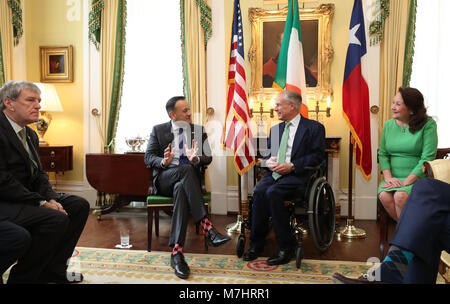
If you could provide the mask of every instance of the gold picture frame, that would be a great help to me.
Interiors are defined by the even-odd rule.
[[[313,101],[326,102],[327,98],[332,96],[333,92],[330,86],[330,70],[331,62],[334,56],[334,52],[331,42],[331,22],[334,15],[334,4],[323,4],[315,8],[305,9],[299,8],[302,31],[302,37],[305,66],[311,65],[315,69],[310,69],[313,73],[316,79],[315,84],[313,79],[309,84],[307,74],[307,95],[308,101]],[[279,10],[267,10],[259,8],[249,8],[249,17],[252,27],[252,43],[249,52],[249,61],[251,65],[252,79],[251,84],[250,95],[260,99],[265,100],[267,96],[273,96],[280,91],[270,86],[270,79],[266,76],[271,73],[264,74],[263,69],[273,71],[274,67],[270,68],[269,58],[273,58],[270,53],[274,56],[278,54],[288,10],[287,6],[286,8]]]
[[[70,46],[62,46],[58,47],[48,46],[40,46],[40,62],[41,66],[40,81],[44,83],[72,82],[73,82],[73,48],[70,44]]]

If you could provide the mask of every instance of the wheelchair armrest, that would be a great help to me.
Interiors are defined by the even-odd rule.
[[[323,175],[323,171],[321,166],[319,165],[317,166],[308,166],[304,167],[304,169],[309,171],[313,171],[313,175],[315,173],[318,173],[318,176],[322,176]]]

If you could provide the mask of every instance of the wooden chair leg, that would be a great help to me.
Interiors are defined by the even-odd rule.
[[[155,218],[155,235],[159,237],[159,210],[157,207],[155,210],[154,208]]]
[[[378,206],[380,215],[379,228],[379,232],[380,252],[380,260],[384,259],[384,254],[386,247],[388,239],[388,219],[389,215],[387,213],[381,205],[381,204],[380,200]]]
[[[147,251],[150,252],[151,250],[152,233],[153,219],[153,209],[151,208],[147,208],[148,220],[148,244]]]

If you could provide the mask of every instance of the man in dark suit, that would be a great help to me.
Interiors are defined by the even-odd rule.
[[[279,249],[278,253],[266,261],[270,265],[278,265],[288,263],[294,255],[296,242],[291,232],[288,211],[283,202],[294,193],[299,186],[307,184],[310,174],[304,167],[320,165],[325,156],[325,130],[323,125],[315,121],[307,119],[299,114],[302,102],[301,95],[294,91],[284,91],[277,96],[275,111],[283,122],[271,128],[267,146],[270,153],[264,157],[262,165],[269,169],[257,185],[253,194],[253,199],[250,238],[250,247],[243,257],[244,261],[250,261],[255,259],[263,252],[265,239],[269,231],[269,216],[271,219]]]
[[[38,155],[39,144],[38,135],[26,125],[38,121],[41,97],[39,88],[32,83],[24,81],[9,81],[0,90],[0,215],[3,219],[3,228],[8,230],[9,234],[0,233],[0,241],[1,251],[11,249],[18,258],[17,264],[13,266],[9,274],[8,283],[43,283],[48,282],[63,283],[80,282],[84,279],[80,273],[67,273],[68,263],[86,222],[89,211],[89,203],[81,197],[55,192],[49,182],[48,176],[42,169]],[[20,244],[14,245],[4,245],[16,238]],[[11,256],[2,263],[11,263]]]
[[[184,259],[183,250],[187,228],[189,212],[191,213],[195,222],[200,222],[205,234],[205,243],[214,246],[220,246],[231,239],[217,232],[207,217],[202,196],[198,167],[210,164],[212,160],[211,151],[209,146],[206,132],[202,126],[192,124],[190,107],[184,96],[177,96],[170,99],[165,106],[171,121],[154,126],[150,136],[145,156],[145,163],[153,168],[153,174],[154,194],[174,197],[174,205],[169,244],[173,249],[171,257],[171,265],[175,270],[175,275],[185,280],[189,276],[190,270]]]
[[[390,241],[390,247],[385,259],[377,269],[357,279],[348,278],[338,273],[333,274],[334,279],[337,283],[352,284],[382,283],[401,284],[435,284],[437,277],[442,249],[450,253],[450,184],[436,179],[425,178],[415,182],[398,222],[395,233]]]

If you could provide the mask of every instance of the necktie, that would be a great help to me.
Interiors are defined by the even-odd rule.
[[[188,158],[187,158],[184,146],[185,142],[184,144],[183,128],[179,128],[179,148],[181,153],[179,159],[179,165],[183,165],[191,163],[190,162]]]
[[[281,139],[280,146],[278,151],[277,160],[278,163],[281,164],[285,163],[286,155],[287,145],[289,134],[289,128],[291,124],[291,122],[287,122],[285,125],[284,131]],[[279,173],[273,172],[272,177],[276,180],[282,176]]]
[[[37,164],[33,158],[33,157],[27,143],[26,136],[26,129],[24,128],[18,132],[19,135],[21,139],[22,143],[30,158],[32,164],[31,169],[32,174],[34,174],[38,167],[37,168]]]

